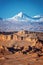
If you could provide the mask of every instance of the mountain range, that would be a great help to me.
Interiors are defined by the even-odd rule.
[[[43,32],[43,16],[37,15],[32,17],[27,15],[28,14],[26,14],[22,12],[19,13],[14,16],[10,18],[5,18],[7,19],[0,18],[0,31],[3,32],[8,32],[11,31],[9,32],[15,31],[24,30],[33,31],[37,31],[35,32],[39,31],[37,32]]]

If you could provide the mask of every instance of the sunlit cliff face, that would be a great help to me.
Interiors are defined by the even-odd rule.
[[[4,35],[6,34],[0,34],[0,44],[3,45],[9,45],[7,46],[11,45],[11,46],[15,44],[19,45],[28,45],[35,46],[35,45],[38,40],[36,34],[32,33],[34,34],[30,33],[28,33],[24,31],[19,31],[19,32],[7,35],[8,34]],[[27,43],[28,43],[29,44],[27,44]]]
[[[19,31],[19,32],[15,34],[11,34],[7,35],[6,33],[6,35],[2,34],[0,34],[0,42],[2,40],[3,41],[12,40],[16,40],[21,39],[21,37],[26,39],[27,37],[28,39],[27,34],[26,35],[24,31]]]

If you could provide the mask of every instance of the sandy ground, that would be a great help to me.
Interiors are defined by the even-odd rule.
[[[24,54],[16,52],[15,54],[4,55],[0,55],[0,65],[43,65],[43,56],[39,57],[38,57],[36,53],[31,54],[27,53],[29,54]]]

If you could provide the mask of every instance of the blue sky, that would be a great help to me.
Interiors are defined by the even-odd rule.
[[[0,0],[0,17],[5,18],[9,18],[15,15],[20,12],[23,12],[30,16],[39,15],[43,15],[43,0]]]

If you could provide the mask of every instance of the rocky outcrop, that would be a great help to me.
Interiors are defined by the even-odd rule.
[[[5,34],[7,35],[3,34],[0,34],[0,54],[4,54],[2,55],[6,54],[10,54],[14,53],[15,54],[17,52],[24,54],[33,54],[33,56],[37,55],[35,56],[39,55],[37,56],[43,56],[43,40],[39,39],[36,34],[37,33],[31,33],[33,32],[29,33],[25,33],[25,31],[21,31],[16,33],[10,34]]]

